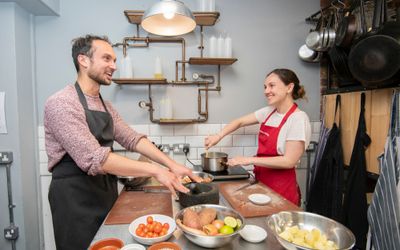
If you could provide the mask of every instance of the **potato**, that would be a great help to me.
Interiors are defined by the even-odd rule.
[[[200,217],[196,212],[189,208],[186,208],[183,214],[183,224],[188,227],[198,229],[202,229],[202,225],[203,226],[200,222]]]
[[[298,226],[294,226],[290,227],[286,227],[284,231],[279,234],[279,236],[288,241],[298,245],[310,248],[323,250],[338,249],[337,245],[332,241],[327,239],[326,235],[322,234],[319,230],[315,228],[311,230],[299,229]]]
[[[210,224],[215,220],[217,213],[216,209],[212,208],[203,208],[199,213],[201,227],[202,226],[209,224]]]

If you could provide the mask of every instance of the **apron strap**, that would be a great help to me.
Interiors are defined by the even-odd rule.
[[[75,88],[78,94],[78,96],[84,108],[84,109],[89,110],[88,107],[87,102],[82,90],[81,90],[80,86],[77,81],[75,84]],[[99,92],[99,97],[106,112],[109,113],[107,108],[106,107],[102,97],[100,93]]]
[[[339,108],[340,111],[341,107],[341,96],[338,94],[336,97],[335,111],[334,116],[334,121],[335,123],[338,108]],[[338,119],[338,127],[340,127],[340,113],[339,111],[338,117],[339,121]]]

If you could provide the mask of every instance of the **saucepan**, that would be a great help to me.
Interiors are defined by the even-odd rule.
[[[221,152],[207,152],[201,154],[201,159],[203,170],[211,172],[216,172],[225,171],[227,168],[228,154]]]

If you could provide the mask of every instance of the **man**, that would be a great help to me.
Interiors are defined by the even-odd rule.
[[[49,193],[49,200],[52,214],[56,245],[58,249],[87,249],[94,236],[117,197],[117,175],[128,176],[152,176],[165,186],[175,195],[175,191],[185,192],[189,191],[180,183],[180,177],[186,175],[197,181],[201,180],[186,167],[175,162],[160,151],[143,135],[131,129],[122,119],[109,102],[104,102],[100,94],[100,85],[111,85],[112,75],[116,68],[116,57],[111,45],[106,37],[88,35],[73,40],[72,56],[78,74],[76,83],[67,86],[62,90],[49,97],[45,105],[44,115],[45,141],[48,158],[48,168],[52,175]],[[132,160],[111,152],[114,139],[127,150],[139,152],[154,161],[169,168],[169,170],[154,164]]]

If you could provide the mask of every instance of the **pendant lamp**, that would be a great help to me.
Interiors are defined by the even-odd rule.
[[[189,8],[186,7],[182,2],[175,0],[161,0],[145,11],[142,20],[141,24],[144,30],[150,33],[162,36],[176,36],[185,34],[193,31],[196,26],[196,23],[193,15]]]

